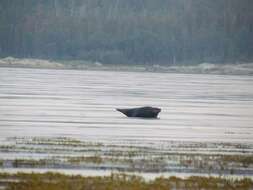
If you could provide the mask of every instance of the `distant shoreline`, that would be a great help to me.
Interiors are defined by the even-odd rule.
[[[98,62],[96,62],[81,60],[54,61],[50,60],[26,58],[19,59],[21,58],[5,57],[7,58],[0,59],[0,67],[17,68],[25,68],[46,69],[81,70],[86,70],[109,71],[120,71],[143,72],[171,73],[194,74],[207,74],[230,75],[253,75],[253,63],[224,64],[205,63],[188,65],[163,65],[155,64],[151,65],[145,64],[127,65],[121,64],[116,65],[109,64],[105,64]]]

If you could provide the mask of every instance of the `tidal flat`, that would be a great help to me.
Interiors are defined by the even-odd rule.
[[[212,143],[208,142],[204,143],[172,141],[160,142],[160,145],[154,144],[142,144],[141,146],[139,142],[127,142],[123,141],[116,144],[109,141],[92,142],[63,137],[54,138],[42,137],[13,137],[5,140],[5,145],[0,146],[0,152],[1,156],[0,165],[0,170],[15,169],[19,169],[16,171],[22,171],[22,169],[34,169],[79,170],[80,174],[87,170],[105,170],[113,172],[138,172],[139,174],[152,173],[156,173],[162,175],[171,172],[184,174],[191,173],[190,174],[223,176],[228,175],[252,177],[253,173],[253,146],[249,144],[229,143]]]

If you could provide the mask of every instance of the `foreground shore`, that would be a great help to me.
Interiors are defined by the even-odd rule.
[[[116,190],[121,189],[128,190],[146,190],[153,189],[168,190],[172,189],[189,190],[193,190],[199,189],[204,190],[208,189],[217,190],[228,190],[232,189],[241,190],[248,190],[253,188],[253,180],[245,178],[243,179],[226,179],[218,177],[217,178],[211,177],[191,177],[184,179],[175,177],[165,178],[156,178],[155,180],[147,181],[140,177],[132,175],[118,174],[111,174],[110,176],[100,177],[83,177],[79,175],[74,176],[70,176],[57,173],[49,173],[41,174],[35,173],[27,174],[23,173],[13,174],[0,173],[0,189],[15,190],[60,190],[74,190],[89,189],[98,190],[107,189]]]
[[[177,176],[216,176],[251,177],[253,173],[253,167],[252,144],[228,143],[217,143],[205,142],[207,143],[172,141],[163,141],[156,144],[152,144],[137,142],[128,141],[116,142],[107,141],[101,142],[80,140],[72,138],[34,137],[15,137],[5,139],[0,146],[0,172],[7,172],[11,171],[22,172],[29,170],[32,172],[43,171],[78,171],[78,174],[84,174],[88,171],[96,172],[103,176],[105,172],[126,172],[134,174],[137,172],[141,174],[151,174],[156,177],[160,174],[168,177],[172,173],[177,173]]]

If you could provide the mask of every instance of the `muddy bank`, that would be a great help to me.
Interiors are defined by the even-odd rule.
[[[253,188],[253,183],[251,179],[243,178],[245,179],[228,179],[213,177],[190,177],[185,179],[174,177],[166,178],[162,177],[147,181],[140,177],[132,175],[120,174],[111,174],[110,176],[100,177],[65,176],[65,175],[55,173],[35,174],[26,174],[22,173],[16,174],[6,174],[0,173],[0,188],[2,189],[15,190],[13,189],[25,190],[30,189],[37,190],[46,190],[50,189],[53,190],[92,189],[96,190],[103,189],[110,189],[114,190],[119,189],[131,190],[135,189],[141,190],[158,189],[162,190],[175,189],[185,190],[194,189],[200,189],[204,190],[209,189],[226,190],[231,189],[244,190],[248,190]]]

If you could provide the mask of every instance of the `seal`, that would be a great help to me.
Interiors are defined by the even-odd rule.
[[[127,109],[115,109],[118,111],[124,114],[128,117],[132,117],[149,118],[157,118],[158,114],[162,111],[161,110],[160,108],[151,107],[147,106],[148,107],[143,107]]]

